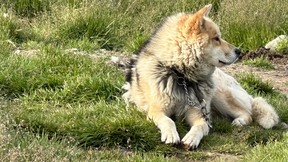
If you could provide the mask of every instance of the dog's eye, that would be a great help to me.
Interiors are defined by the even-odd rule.
[[[217,37],[212,38],[216,41],[220,42],[220,38],[218,37]]]

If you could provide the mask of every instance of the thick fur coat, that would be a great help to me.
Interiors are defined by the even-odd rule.
[[[211,19],[207,17],[211,9],[212,5],[207,5],[194,14],[180,13],[167,18],[159,28],[139,51],[135,57],[131,59],[127,76],[127,83],[124,87],[127,91],[123,96],[127,102],[132,102],[142,111],[146,113],[148,118],[152,120],[161,131],[161,141],[174,144],[181,142],[188,148],[197,148],[203,136],[208,134],[211,121],[210,113],[211,109],[211,103],[215,104],[215,108],[222,107],[218,110],[224,114],[239,119],[232,121],[236,125],[244,125],[250,122],[252,108],[245,109],[247,105],[243,104],[241,108],[245,107],[243,111],[248,112],[249,116],[239,115],[238,110],[235,105],[230,111],[229,104],[234,103],[224,95],[218,95],[222,97],[217,99],[218,93],[222,94],[221,90],[222,86],[213,75],[216,68],[233,63],[237,59],[241,51],[221,38],[221,34],[219,28]],[[170,118],[173,116],[183,118],[191,127],[187,134],[180,140],[174,121]],[[226,99],[225,108],[222,105]],[[226,107],[229,111],[225,111]]]

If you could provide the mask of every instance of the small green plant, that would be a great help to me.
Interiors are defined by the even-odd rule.
[[[246,65],[250,65],[256,67],[258,67],[270,70],[270,69],[274,69],[274,67],[271,61],[264,57],[256,57],[258,58],[251,59],[247,59],[242,61],[242,63]]]

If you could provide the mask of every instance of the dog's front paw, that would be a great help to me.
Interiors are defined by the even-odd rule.
[[[165,117],[161,119],[157,122],[157,125],[161,132],[161,141],[167,144],[176,144],[180,142],[180,138],[177,131],[175,123],[169,118],[167,117]]]
[[[174,127],[170,128],[168,128],[162,131],[161,132],[161,141],[164,142],[166,143],[164,144],[176,144],[180,142],[180,138],[176,129],[176,127],[172,128]]]
[[[183,138],[181,141],[184,146],[184,148],[188,150],[191,149],[196,149],[198,146],[203,136],[202,134],[198,132],[194,132],[192,133],[188,132]]]
[[[190,150],[188,149],[193,149],[197,148],[200,142],[204,135],[207,135],[209,131],[209,129],[208,125],[204,125],[206,126],[193,126],[187,134],[183,137],[182,141],[181,141],[184,146],[184,148]]]
[[[193,126],[190,130],[183,138],[181,141],[184,146],[185,149],[196,149],[198,146],[200,142],[203,137],[203,136],[208,134],[209,130],[208,126],[204,128],[203,126]]]

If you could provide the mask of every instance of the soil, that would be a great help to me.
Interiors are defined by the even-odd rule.
[[[288,55],[286,55],[279,53],[270,50],[265,48],[266,47],[261,47],[253,51],[248,51],[244,52],[241,54],[241,58],[242,60],[249,59],[253,59],[258,57],[262,57],[266,58],[272,62],[272,63],[277,64],[284,65],[288,65]]]
[[[251,72],[260,77],[263,81],[267,81],[273,85],[273,87],[281,92],[287,96],[288,96],[288,55],[286,55],[272,51],[263,47],[261,47],[253,51],[247,51],[242,53],[241,55],[241,59],[236,63],[223,68],[221,69],[223,70],[229,74],[233,76],[240,73],[245,72]],[[271,61],[274,67],[275,68],[271,70],[267,70],[262,68],[249,66],[248,65],[244,65],[241,63],[243,60],[256,58],[258,57],[262,57],[266,58]]]

